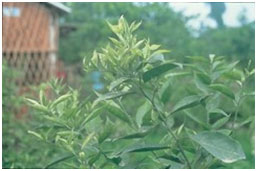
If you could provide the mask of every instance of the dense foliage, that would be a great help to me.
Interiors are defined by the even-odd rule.
[[[235,168],[254,167],[254,110],[249,111],[244,106],[254,109],[254,87],[249,86],[255,73],[250,60],[244,70],[237,68],[238,61],[227,63],[224,57],[211,54],[207,56],[188,56],[186,62],[178,62],[163,55],[172,53],[156,44],[152,44],[149,39],[141,39],[134,34],[141,23],[132,22],[130,26],[122,16],[117,25],[107,23],[114,34],[109,38],[109,42],[104,48],[94,51],[92,57],[86,57],[83,61],[84,70],[87,72],[99,70],[109,86],[101,92],[95,92],[97,98],[92,101],[88,98],[80,98],[80,91],[64,85],[57,80],[49,83],[54,93],[53,98],[46,98],[42,89],[39,94],[39,101],[27,97],[26,102],[35,109],[34,116],[38,118],[40,125],[27,132],[36,139],[47,144],[51,147],[55,147],[55,159],[44,167],[49,168]],[[244,144],[239,137],[244,134]]]

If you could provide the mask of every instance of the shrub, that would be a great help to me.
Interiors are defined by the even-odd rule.
[[[166,60],[163,54],[170,52],[160,48],[160,45],[152,44],[147,39],[139,40],[133,33],[141,24],[133,22],[130,26],[122,16],[117,25],[108,24],[116,37],[110,37],[110,43],[100,52],[94,52],[92,58],[85,58],[83,62],[85,71],[100,71],[105,79],[109,84],[103,92],[95,92],[97,98],[93,101],[86,99],[80,99],[80,92],[62,84],[57,80],[49,82],[55,94],[54,99],[46,99],[41,89],[39,101],[31,99],[26,99],[27,103],[35,109],[35,114],[40,118],[41,127],[27,132],[40,140],[58,147],[59,151],[57,159],[50,163],[45,167],[66,168],[215,168],[226,167],[227,163],[232,163],[246,158],[243,148],[233,134],[245,124],[237,120],[241,106],[246,97],[254,97],[254,92],[249,92],[246,86],[249,79],[254,73],[250,66],[243,71],[236,68],[237,61],[228,65],[222,56],[209,55],[209,57],[193,56],[187,58],[188,63],[178,63],[173,60]]]

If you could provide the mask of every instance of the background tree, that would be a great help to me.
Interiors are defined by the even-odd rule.
[[[191,38],[189,31],[185,26],[186,18],[179,13],[175,13],[170,7],[168,3],[71,3],[67,4],[71,7],[73,12],[65,18],[65,22],[76,24],[77,30],[66,37],[61,39],[60,44],[60,57],[69,63],[72,62],[78,62],[86,55],[90,54],[95,47],[98,47],[104,44],[109,40],[106,37],[112,36],[106,25],[106,19],[111,23],[116,20],[123,14],[129,22],[136,20],[138,21],[142,21],[142,30],[138,32],[139,37],[148,37],[155,42],[164,44],[164,47],[174,50],[174,53],[170,57],[180,57],[186,54],[188,55],[189,50],[188,46]]]
[[[224,23],[222,17],[222,16],[224,13],[226,9],[225,4],[224,2],[209,2],[208,4],[210,5],[211,11],[209,14],[210,17],[216,21],[218,28],[220,28],[224,27]]]
[[[95,47],[100,47],[108,41],[107,37],[111,36],[111,33],[106,25],[106,19],[111,23],[119,18],[119,16],[124,15],[129,22],[136,20],[143,23],[140,30],[137,33],[139,37],[148,37],[154,42],[162,44],[164,48],[171,49],[172,53],[168,54],[166,58],[175,58],[185,62],[186,56],[193,55],[199,55],[208,56],[209,53],[220,55],[224,55],[228,61],[236,60],[236,59],[240,60],[240,65],[246,66],[250,58],[254,62],[255,33],[254,30],[255,26],[254,22],[249,24],[243,23],[241,21],[241,27],[221,27],[225,26],[222,20],[222,15],[225,11],[225,7],[224,3],[210,3],[212,10],[210,14],[218,24],[219,27],[215,28],[207,28],[199,31],[200,35],[196,37],[189,32],[193,29],[185,25],[190,19],[190,17],[185,17],[180,13],[175,12],[169,4],[170,3],[66,3],[72,9],[72,13],[64,18],[65,22],[74,24],[78,29],[65,37],[61,37],[60,44],[60,55],[63,60],[70,64],[71,62],[75,63],[80,61],[85,56],[90,55]],[[241,15],[244,13],[242,10]]]

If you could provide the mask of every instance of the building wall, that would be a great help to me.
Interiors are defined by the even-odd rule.
[[[39,83],[48,80],[54,72],[55,62],[57,57],[58,43],[58,15],[52,7],[44,5],[46,3],[30,2],[3,2],[3,8],[2,29],[3,31],[2,36],[2,40],[3,56],[11,67],[13,67],[19,70],[21,74],[16,82],[23,85],[30,84]]]
[[[51,46],[50,37],[50,31],[49,26],[52,25],[53,15],[54,13],[51,12],[50,9],[42,4],[35,2],[24,3],[22,2],[3,2],[3,10],[6,6],[10,10],[16,10],[13,8],[18,8],[20,12],[18,16],[11,15],[7,17],[3,11],[3,37],[2,35],[3,41],[3,50],[9,52],[7,51],[17,52],[15,51],[23,52],[48,51],[52,51],[57,50],[57,45]],[[55,30],[57,26],[55,21],[55,26]],[[56,39],[56,34],[54,38]],[[56,41],[54,42],[56,45]]]

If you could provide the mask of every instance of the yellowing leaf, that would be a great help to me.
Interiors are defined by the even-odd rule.
[[[28,133],[33,135],[40,139],[41,140],[43,140],[43,138],[40,134],[33,131],[28,130]]]

